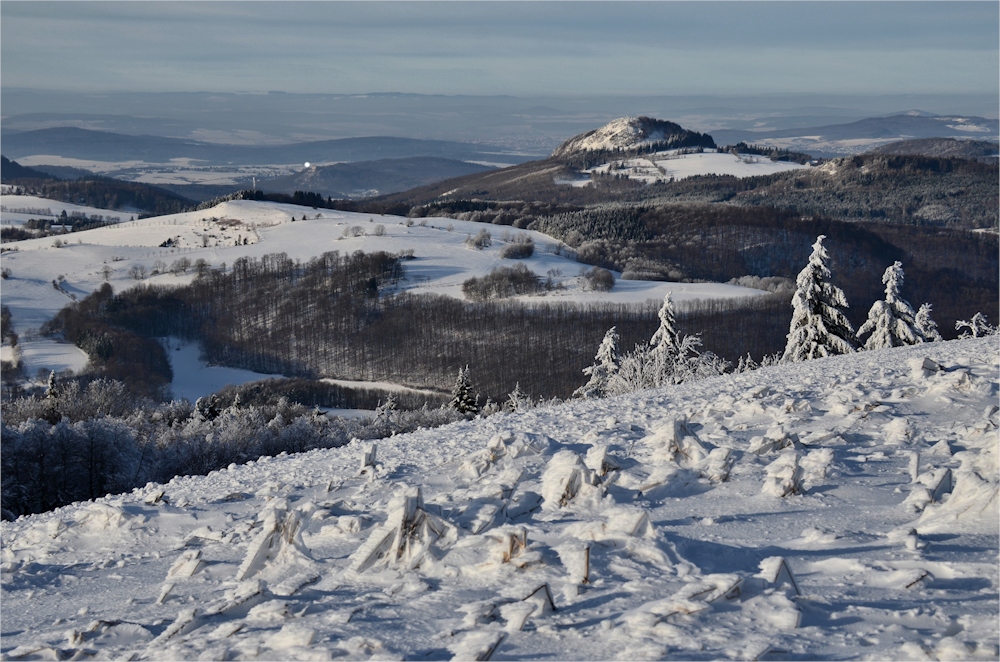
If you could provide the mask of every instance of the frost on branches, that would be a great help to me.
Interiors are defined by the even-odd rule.
[[[823,245],[824,235],[820,235],[817,239],[807,265],[798,275],[796,281],[797,289],[792,299],[793,313],[782,362],[795,362],[835,355],[852,353],[857,347],[857,339],[853,327],[842,310],[848,307],[845,295],[841,289],[827,282],[831,274],[826,265],[829,256]]]
[[[582,371],[591,378],[588,383],[576,390],[573,394],[573,398],[599,398],[605,396],[609,379],[618,372],[620,360],[618,345],[619,337],[615,326],[607,331],[598,349],[595,359],[595,363]]]
[[[936,323],[931,317],[932,306],[928,303],[923,303],[916,314],[915,321],[917,327],[924,337],[926,341],[930,342],[943,340]]]
[[[997,328],[989,324],[985,315],[978,311],[971,320],[958,320],[955,324],[955,330],[967,329],[961,334],[960,338],[966,338],[973,337],[977,338],[995,334],[997,333]]]
[[[660,325],[648,344],[638,346],[621,359],[618,370],[608,379],[605,389],[606,395],[617,395],[719,375],[726,371],[728,364],[721,358],[710,352],[700,352],[696,349],[702,345],[699,336],[682,336],[677,332],[671,293],[667,293],[659,313]]]
[[[865,350],[882,349],[917,344],[933,340],[933,336],[927,338],[916,319],[917,315],[909,303],[900,297],[900,291],[904,278],[904,273],[900,262],[896,261],[893,265],[887,268],[882,279],[885,286],[885,299],[875,302],[870,310],[867,321],[858,329],[858,337],[870,334],[864,346]],[[921,310],[924,314],[923,325],[936,329],[936,325],[930,318],[928,305],[926,312],[922,306]]]

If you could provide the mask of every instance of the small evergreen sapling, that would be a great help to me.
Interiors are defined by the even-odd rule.
[[[889,348],[924,343],[926,339],[915,319],[916,314],[910,304],[899,295],[904,278],[901,262],[896,261],[893,265],[887,268],[882,279],[885,286],[885,299],[875,302],[870,310],[867,321],[858,329],[858,336],[870,334],[864,346],[866,350]]]
[[[915,321],[917,327],[927,342],[938,341],[943,340],[938,328],[936,322],[932,319],[931,314],[932,306],[928,303],[923,303],[916,314]]]
[[[589,382],[572,393],[574,398],[598,398],[605,397],[609,379],[619,371],[620,359],[618,345],[619,337],[615,326],[607,331],[595,357],[595,363],[582,371],[590,377]]]
[[[826,265],[830,257],[823,245],[824,235],[820,235],[812,246],[813,251],[806,266],[798,275],[796,281],[797,289],[792,299],[793,313],[782,362],[796,362],[833,355],[847,354],[855,351],[858,344],[853,327],[843,311],[849,306],[841,289],[827,282],[832,274]]]
[[[473,416],[479,413],[480,409],[478,402],[478,395],[473,396],[473,388],[468,374],[470,369],[466,366],[460,369],[452,393],[453,397],[449,403],[449,407],[466,416]]]

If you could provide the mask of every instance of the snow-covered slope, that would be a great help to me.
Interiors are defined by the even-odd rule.
[[[599,165],[583,172],[625,177],[650,183],[679,180],[694,176],[708,175],[731,176],[741,178],[768,175],[786,171],[803,169],[811,166],[787,161],[773,161],[766,157],[746,154],[735,155],[728,152],[709,150],[699,153],[687,153],[683,150],[671,150]]]
[[[368,659],[852,659],[996,659],[998,654],[997,337],[827,358],[600,401],[584,401],[427,430],[380,441],[250,463],[2,524],[2,658],[7,659]]]

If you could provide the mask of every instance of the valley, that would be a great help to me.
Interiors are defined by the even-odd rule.
[[[962,144],[948,136],[889,143],[871,152],[832,129],[810,144],[776,131],[767,140],[721,145],[713,135],[647,116],[630,115],[564,140],[539,155],[472,143],[374,138],[234,147],[173,138],[23,131],[14,146],[69,134],[81,151],[6,160],[0,212],[3,322],[2,658],[409,659],[805,659],[854,658],[994,659],[997,653],[998,392],[997,167],[990,142]],[[853,334],[885,310],[897,311],[867,342]],[[809,361],[789,350],[795,336],[808,339]],[[993,127],[972,117],[950,128]]]

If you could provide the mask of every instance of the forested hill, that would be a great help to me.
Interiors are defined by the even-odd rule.
[[[585,153],[585,163],[570,163],[560,157],[530,162],[495,171],[451,179],[432,185],[377,198],[379,202],[419,205],[468,200],[540,202],[579,205],[592,205],[620,202],[658,204],[673,202],[727,203],[747,207],[772,207],[806,215],[821,215],[836,219],[963,229],[996,228],[1000,203],[997,184],[1000,169],[997,165],[956,158],[873,154],[829,160],[820,166],[767,175],[742,178],[708,174],[650,184],[634,179],[615,177],[596,177],[583,174],[581,168],[597,165],[604,158]]]
[[[56,179],[51,175],[22,165],[3,156],[0,156],[0,182],[7,184],[18,179]]]
[[[192,210],[197,206],[196,202],[161,188],[135,182],[129,182],[95,175],[84,179],[70,180],[58,180],[44,173],[38,173],[41,177],[30,174],[26,176],[8,178],[4,175],[3,183],[14,186],[17,193],[103,209],[114,210],[137,211],[151,215],[164,215]],[[18,167],[10,169],[14,173],[36,173],[37,171],[19,166],[16,162],[8,162]]]

